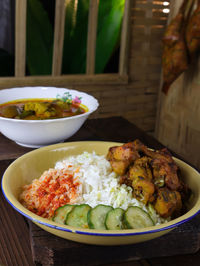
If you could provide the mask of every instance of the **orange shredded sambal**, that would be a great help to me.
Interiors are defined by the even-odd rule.
[[[25,185],[21,194],[20,199],[23,205],[28,209],[36,214],[45,218],[50,218],[53,216],[54,212],[57,208],[62,206],[66,204],[75,202],[79,195],[78,191],[80,183],[77,179],[77,175],[78,169],[74,171],[69,167],[66,169],[51,169],[44,172],[42,176],[38,179],[33,180],[33,182],[29,185]]]

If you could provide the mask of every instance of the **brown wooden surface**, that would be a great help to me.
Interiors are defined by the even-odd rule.
[[[88,27],[87,40],[87,49],[86,68],[86,74],[94,74],[95,72],[95,67],[96,49],[96,42],[97,30],[98,18],[98,14],[99,0],[90,0],[89,9]]]
[[[157,239],[139,244],[125,246],[111,247],[105,247],[93,246],[77,243],[59,238],[48,233],[28,221],[15,211],[5,200],[1,191],[0,204],[0,265],[8,266],[13,265],[45,265],[121,265],[125,266],[131,265],[135,266],[144,265],[152,266],[163,265],[175,265],[179,266],[188,265],[200,265],[200,254],[199,250],[200,230],[200,218],[198,216],[167,235]],[[87,140],[101,140],[125,142],[138,138],[150,147],[158,149],[163,146],[153,138],[137,128],[126,120],[118,117],[102,119],[91,119],[86,122],[76,135],[66,141]],[[13,160],[32,149],[24,148],[17,145],[0,134],[0,172],[2,177],[4,171]]]
[[[16,0],[15,19],[15,77],[24,77],[25,75],[26,61],[26,18],[27,4],[27,0]]]
[[[65,2],[67,1],[63,0],[56,0],[55,7],[55,17],[54,36],[53,55],[52,70],[52,74],[53,76],[57,76],[61,75],[62,69],[63,48],[64,40],[64,36],[65,16]]]

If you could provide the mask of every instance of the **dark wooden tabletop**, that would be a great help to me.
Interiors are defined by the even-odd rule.
[[[200,254],[199,250],[200,242],[200,218],[198,215],[190,221],[164,236],[157,239],[138,244],[125,246],[111,247],[104,247],[87,245],[73,242],[52,235],[41,229],[18,213],[7,203],[1,191],[0,204],[0,265],[7,266],[21,265],[19,266],[46,265],[121,265],[125,266],[134,265],[154,266],[163,265],[182,265],[200,265]],[[132,141],[137,138],[149,147],[157,149],[163,147],[160,143],[151,136],[145,133],[126,120],[120,117],[114,117],[102,119],[93,119],[87,120],[78,133],[66,141],[75,141],[96,140],[125,142]],[[1,177],[10,163],[18,157],[32,150],[18,145],[0,134],[0,171]]]

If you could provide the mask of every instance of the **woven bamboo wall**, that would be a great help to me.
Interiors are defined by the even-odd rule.
[[[154,1],[150,0],[144,1],[133,1],[131,16],[131,34],[129,68],[129,83],[126,90],[126,105],[124,115],[125,117],[146,131],[154,131],[159,87],[160,83],[161,67],[161,50],[162,46],[161,41],[167,21],[167,14],[163,12],[163,1]]]
[[[179,154],[188,161],[197,167],[200,167],[200,158],[199,154],[200,142],[200,75],[199,70],[200,68],[198,60],[197,62],[190,66],[189,69],[176,80],[171,87],[167,96],[165,96],[162,92],[159,97],[158,114],[156,130],[156,136],[162,143],[170,148]],[[176,9],[172,9],[177,11],[177,3],[173,3],[176,4]]]
[[[161,70],[161,41],[167,20],[167,14],[163,13],[164,4],[164,0],[157,1],[149,0],[130,0],[129,3],[130,20],[128,32],[129,41],[127,70],[125,74],[119,69],[119,74],[88,75],[82,76],[78,75],[74,76],[55,76],[57,75],[42,77],[24,77],[20,74],[14,78],[0,78],[0,89],[5,88],[19,86],[57,86],[70,88],[84,91],[91,94],[97,98],[100,103],[100,108],[90,117],[107,117],[115,115],[123,116],[141,128],[148,132],[153,132],[155,128],[157,104]],[[17,48],[22,50],[19,42]],[[18,1],[19,6],[24,2]],[[22,73],[24,67],[21,65]],[[21,8],[17,11],[21,12]],[[23,19],[21,22],[24,25]],[[19,50],[19,56],[21,55]],[[20,58],[18,58],[20,63]]]
[[[156,120],[156,114],[161,72],[161,48],[162,46],[161,41],[167,21],[168,14],[163,13],[163,1],[157,1],[149,0],[143,1],[139,0],[131,1],[130,37],[128,63],[128,75],[129,79],[127,84],[121,85],[121,84],[98,86],[87,87],[87,91],[90,92],[98,98],[100,102],[100,106],[99,109],[95,115],[97,117],[106,117],[114,115],[121,115],[147,132],[154,132]],[[82,89],[84,87],[78,87],[78,89]]]

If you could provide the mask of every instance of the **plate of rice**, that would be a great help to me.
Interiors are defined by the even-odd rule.
[[[2,181],[2,190],[5,197],[10,204],[20,213],[43,229],[57,236],[67,239],[83,243],[101,245],[121,245],[141,242],[155,238],[167,233],[181,224],[189,220],[199,212],[200,196],[200,177],[198,172],[187,164],[176,158],[173,159],[181,170],[184,182],[192,189],[192,197],[188,200],[187,211],[174,219],[170,217],[163,217],[157,213],[152,204],[146,204],[133,195],[133,188],[125,183],[120,183],[120,176],[114,171],[107,157],[108,151],[110,147],[122,145],[122,143],[94,141],[87,141],[83,142],[78,142],[64,143],[52,145],[32,151],[22,156],[13,162],[7,169],[4,174]],[[109,228],[109,221],[113,226],[113,216],[106,224],[104,219],[105,228],[98,226],[102,216],[97,219],[99,212],[97,208],[103,213],[108,208],[108,212],[104,216],[108,221],[108,214],[117,213],[116,210],[124,217],[128,217],[130,210],[141,210],[148,218],[149,224],[143,227],[137,225],[132,227],[121,221],[120,228],[114,227]],[[80,224],[80,216],[85,214],[86,208],[91,221],[87,217],[83,224]],[[60,221],[65,206],[70,207],[69,213]],[[140,217],[136,214],[134,220],[140,220]],[[59,212],[59,220],[57,218]],[[92,224],[95,219],[97,220]]]

